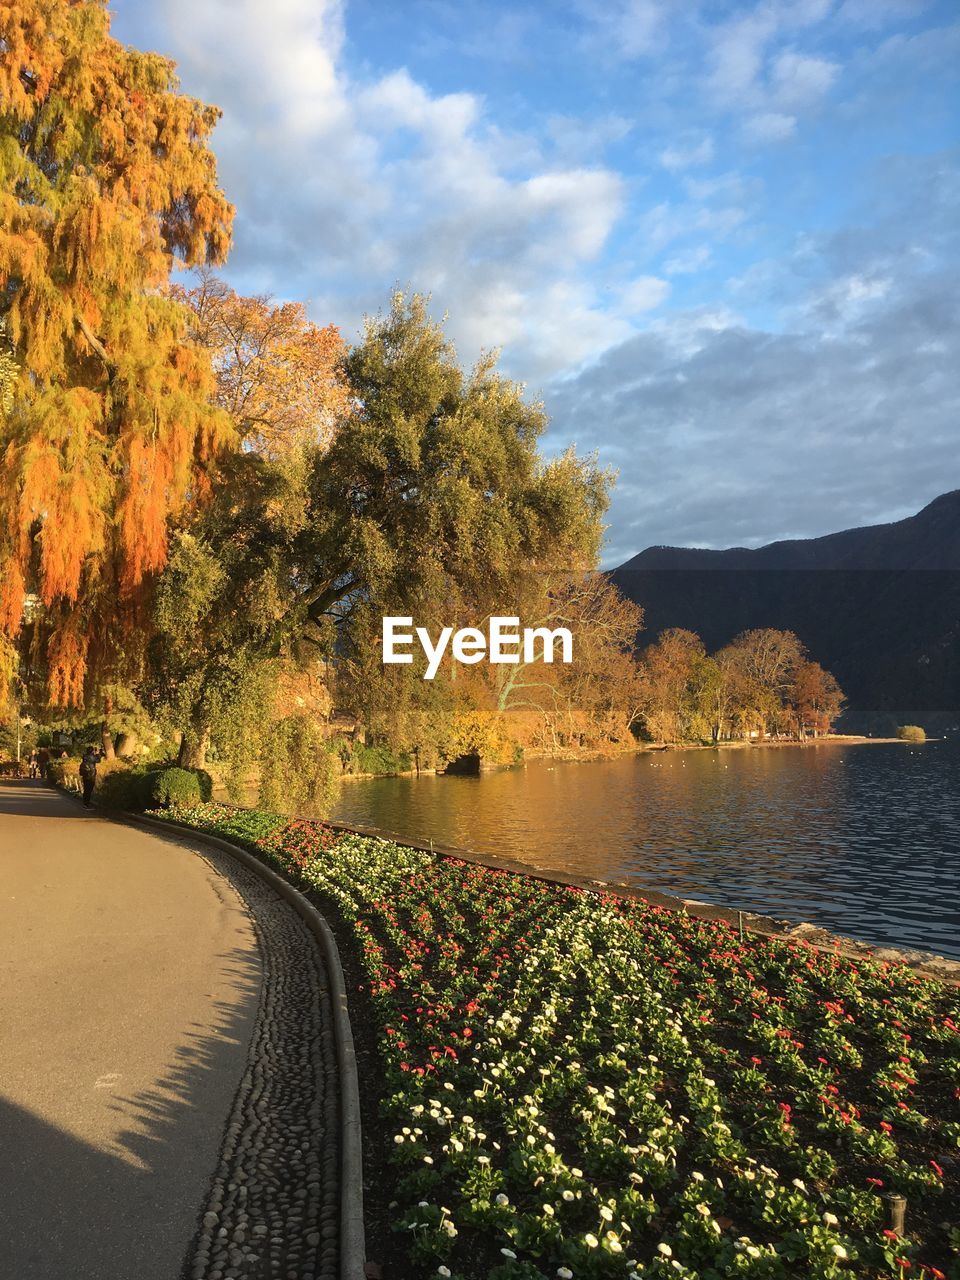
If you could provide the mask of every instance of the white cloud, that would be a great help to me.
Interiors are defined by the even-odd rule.
[[[762,112],[747,118],[743,124],[743,132],[746,142],[763,144],[782,141],[792,136],[796,130],[797,121],[795,116],[777,112]]]
[[[610,563],[618,563],[650,544],[731,545],[772,541],[790,532],[808,537],[876,519],[900,507],[916,508],[960,483],[955,425],[960,415],[960,281],[957,271],[958,226],[956,176],[944,156],[888,160],[862,195],[872,217],[862,225],[799,239],[792,254],[758,263],[735,284],[744,303],[761,303],[774,322],[763,326],[716,308],[660,317],[547,394],[556,448],[571,438],[621,469],[611,513]]]
[[[678,171],[691,167],[709,164],[714,158],[714,145],[711,137],[706,136],[696,141],[680,142],[667,147],[659,155],[660,164],[670,171]]]
[[[628,60],[662,53],[668,41],[668,21],[676,7],[675,0],[579,0],[577,6],[594,25],[594,33],[606,48],[620,58]]]
[[[795,133],[798,114],[814,110],[834,86],[841,69],[838,63],[800,52],[792,46],[783,46],[783,41],[821,22],[830,12],[832,0],[768,0],[713,28],[710,33],[708,90],[719,107],[743,117],[744,138],[751,143],[781,142]]]
[[[619,294],[621,311],[628,317],[654,309],[661,305],[670,294],[671,286],[669,282],[654,276],[642,276],[621,287]]]
[[[829,92],[839,72],[839,64],[820,58],[802,55],[789,49],[777,55],[773,61],[770,73],[770,89],[772,100],[785,110],[799,110],[816,103]]]
[[[625,337],[624,320],[588,275],[624,208],[623,182],[615,172],[596,164],[549,162],[535,144],[501,133],[489,122],[482,97],[464,92],[435,95],[401,66],[375,78],[352,79],[343,66],[344,10],[341,0],[275,0],[266,21],[261,0],[158,0],[151,15],[177,61],[184,88],[226,109],[215,138],[221,178],[239,210],[230,274],[239,288],[284,294],[293,280],[299,292],[337,308],[315,318],[354,327],[361,315],[382,305],[393,282],[434,293],[435,309],[450,312],[450,331],[468,361],[484,346],[508,346],[512,368],[529,379],[543,379]],[[639,39],[643,5],[626,9]]]
[[[712,254],[710,248],[704,244],[682,251],[670,257],[664,264],[663,270],[668,275],[676,275],[691,274],[708,265],[711,260]]]

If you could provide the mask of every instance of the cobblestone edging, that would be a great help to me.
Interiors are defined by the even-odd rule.
[[[235,889],[250,909],[260,949],[263,969],[261,995],[244,1074],[228,1122],[218,1167],[203,1209],[198,1236],[184,1265],[185,1280],[363,1280],[365,1259],[360,1156],[359,1096],[342,971],[334,939],[325,921],[296,889],[245,851],[218,838],[167,822],[135,817],[133,823],[195,848]]]

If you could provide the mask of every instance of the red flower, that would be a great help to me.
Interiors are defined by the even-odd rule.
[[[935,1160],[931,1159],[929,1163],[931,1167],[938,1177],[942,1179],[945,1176],[942,1168]]]
[[[893,1126],[889,1123],[885,1121],[881,1121],[879,1127],[885,1132],[889,1134],[893,1132]]]

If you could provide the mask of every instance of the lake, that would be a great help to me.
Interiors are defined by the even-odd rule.
[[[960,960],[960,742],[922,744],[827,744],[712,751],[655,752],[595,763],[534,762],[473,777],[378,778],[345,783],[334,817],[343,823],[378,827],[410,838],[515,858],[536,867],[614,881],[797,921],[804,920],[874,944],[921,948]]]

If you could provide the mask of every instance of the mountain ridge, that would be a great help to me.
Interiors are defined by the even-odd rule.
[[[690,568],[845,569],[885,570],[960,569],[960,488],[940,495],[915,514],[894,522],[852,528],[808,539],[782,539],[755,548],[735,547],[720,549],[678,547],[660,544],[649,547],[627,560],[614,571]],[[930,539],[942,538],[941,545],[929,546]],[[921,538],[928,545],[921,547],[917,545]],[[816,563],[831,558],[833,563]]]
[[[952,490],[901,521],[846,530],[812,539],[781,540],[761,547],[718,550],[656,546],[645,549],[610,573],[621,592],[644,608],[644,629],[639,638],[641,648],[670,626],[696,631],[712,653],[743,631],[766,627],[794,631],[813,657],[836,676],[849,701],[841,726],[859,731],[889,733],[902,723],[919,723],[931,731],[947,731],[960,723],[960,490]]]

